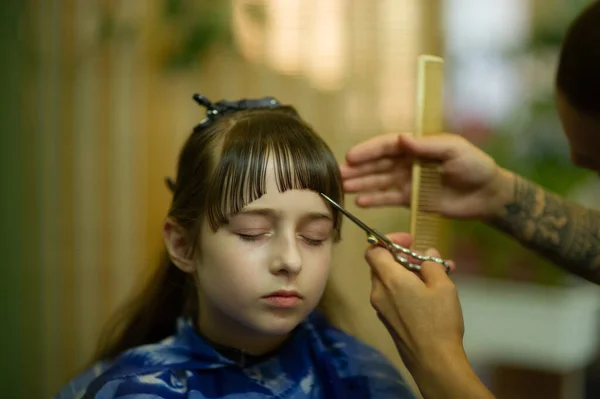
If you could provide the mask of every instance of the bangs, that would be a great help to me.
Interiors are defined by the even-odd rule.
[[[265,194],[267,167],[270,160],[273,164],[276,183],[280,193],[292,189],[307,189],[326,194],[336,202],[342,204],[343,195],[339,166],[327,144],[297,117],[277,110],[252,111],[239,118],[223,138],[208,192],[210,196],[206,208],[209,225],[215,230],[227,223],[230,216],[239,212],[243,207]],[[331,208],[334,219],[334,228],[339,235],[341,216],[337,210]]]

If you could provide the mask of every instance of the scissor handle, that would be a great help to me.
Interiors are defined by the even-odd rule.
[[[447,275],[451,273],[451,268],[449,262],[437,257],[421,255],[407,248],[401,246],[388,239],[384,235],[384,241],[373,235],[368,235],[368,243],[375,244],[384,247],[391,253],[395,260],[397,262],[408,269],[414,271],[420,271],[421,267],[421,264],[410,262],[408,258],[401,254],[405,254],[422,262],[431,261],[438,263],[445,267]]]
[[[437,257],[431,256],[421,255],[409,249],[392,242],[389,245],[388,249],[392,254],[397,262],[408,268],[409,270],[413,270],[420,271],[421,267],[421,264],[415,263],[410,262],[408,258],[401,255],[404,254],[416,259],[422,262],[429,261],[435,262],[440,264],[445,267],[447,275],[451,270],[450,264],[445,260]]]

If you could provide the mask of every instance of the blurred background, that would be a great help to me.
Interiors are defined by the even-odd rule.
[[[4,0],[1,7],[2,79],[6,99],[0,108],[3,129],[0,146],[2,251],[5,255],[0,280],[4,323],[0,329],[2,398],[49,398],[82,368],[91,354],[103,323],[115,308],[153,271],[162,250],[161,224],[171,199],[163,178],[174,174],[177,152],[190,131],[205,115],[190,97],[198,91],[213,100],[272,95],[295,106],[333,148],[340,162],[351,145],[381,133],[413,130],[417,55],[425,53],[445,57],[445,106],[447,130],[463,135],[492,154],[497,162],[567,197],[593,207],[600,194],[598,176],[572,166],[554,107],[552,87],[558,47],[568,24],[589,0],[147,0]],[[442,254],[458,261],[457,283],[465,315],[467,352],[479,375],[499,398],[598,398],[598,288],[568,276],[484,224],[448,221]],[[381,350],[405,373],[394,346],[369,304],[369,271],[362,257],[366,242],[363,233],[347,222],[336,253],[332,282],[347,308],[339,314],[339,325]],[[408,211],[395,209],[360,210],[347,197],[348,209],[385,232],[408,229]]]

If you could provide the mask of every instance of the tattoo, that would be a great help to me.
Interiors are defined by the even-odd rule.
[[[516,175],[513,200],[505,206],[505,211],[503,217],[491,223],[496,227],[519,240],[522,245],[537,252],[562,268],[595,283],[600,284],[600,212],[570,203],[556,195],[545,191],[540,187]]]

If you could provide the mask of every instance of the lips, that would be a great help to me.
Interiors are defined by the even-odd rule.
[[[301,299],[302,297],[297,291],[291,290],[279,290],[264,296],[264,298],[275,297],[289,298],[293,298],[293,297]]]
[[[291,290],[278,290],[267,295],[262,298],[268,306],[273,308],[284,309],[296,309],[300,305],[302,301],[302,297],[297,291]]]

